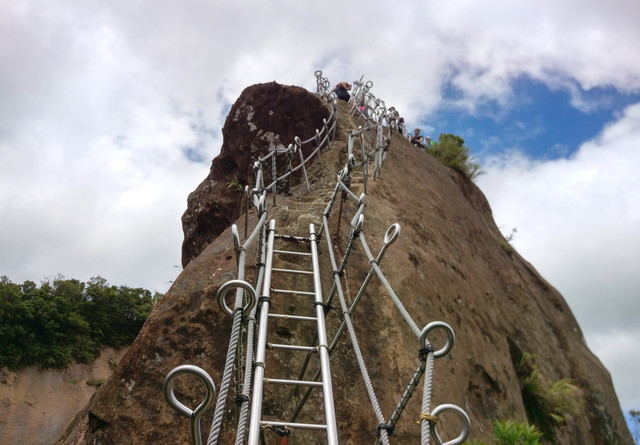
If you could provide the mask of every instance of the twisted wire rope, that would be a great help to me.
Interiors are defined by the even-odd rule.
[[[384,423],[385,419],[379,404],[362,354],[346,303],[338,274],[334,272],[334,281],[336,285],[343,316],[346,326],[351,338],[352,344],[356,357],[374,413],[379,424]],[[331,237],[328,231],[328,224],[325,224],[325,238],[329,248],[329,256],[333,271],[337,273],[337,267],[331,244]],[[389,440],[387,430],[380,430],[380,440],[385,445],[389,445]]]
[[[253,352],[254,338],[258,305],[251,310],[247,328],[247,348],[245,374],[242,396],[242,404],[238,418],[235,445],[242,445],[245,440],[245,434],[249,411],[249,399],[253,374],[253,366],[254,356]],[[258,245],[258,276],[256,282],[256,288],[260,290],[264,278],[265,268],[264,262],[265,252],[265,244],[263,241],[265,238],[265,226],[263,222],[255,227],[260,227],[260,239]],[[249,238],[244,245],[247,246],[252,242]],[[264,217],[266,222],[266,211]]]

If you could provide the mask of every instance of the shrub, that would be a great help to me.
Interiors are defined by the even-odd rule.
[[[464,144],[464,139],[459,136],[451,134],[441,134],[438,141],[433,143],[428,151],[430,154],[443,164],[454,169],[464,175],[467,179],[472,180],[482,173],[480,170],[480,165],[469,157],[468,149]]]
[[[226,184],[228,190],[231,189],[236,190],[240,192],[242,192],[244,188],[242,184],[236,176],[234,179]]]
[[[494,429],[494,433],[496,440],[496,445],[538,445],[542,434],[536,426],[528,424],[527,422],[518,422],[511,420],[493,420]]]
[[[493,420],[494,445],[538,445],[542,434],[536,426],[531,425],[526,422],[519,422],[512,420]],[[477,439],[468,443],[468,445],[489,445],[488,443]]]
[[[566,422],[571,416],[579,413],[582,409],[582,399],[580,389],[569,379],[563,379],[553,382],[543,376],[534,362],[535,356],[526,353],[522,355],[517,372],[520,380],[522,396],[529,419],[543,432],[545,439],[552,439],[555,427]]]
[[[91,386],[97,388],[104,384],[106,380],[107,379],[101,378],[99,379],[90,379],[86,381],[87,386]]]

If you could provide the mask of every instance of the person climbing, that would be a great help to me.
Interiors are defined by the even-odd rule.
[[[348,102],[350,99],[350,95],[347,91],[351,90],[351,86],[349,83],[345,82],[339,82],[339,83],[335,85],[331,92],[335,92],[336,96],[340,99]]]
[[[431,145],[432,142],[430,137],[428,136],[427,135],[425,142],[425,151],[428,151],[430,149]]]
[[[367,105],[364,97],[363,96],[360,100],[360,107],[359,105],[360,112],[365,118],[369,118],[369,111],[368,113],[369,108]]]
[[[404,136],[404,119],[403,117],[399,117],[397,123],[397,128],[399,133]]]
[[[391,129],[397,129],[398,125],[398,120],[399,114],[396,109],[393,106],[389,108],[389,112],[386,119],[388,124]]]
[[[410,142],[415,146],[421,149],[425,149],[424,139],[420,134],[420,130],[421,129],[417,128],[414,131],[414,135],[411,137]]]

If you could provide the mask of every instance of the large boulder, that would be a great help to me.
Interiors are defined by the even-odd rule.
[[[310,137],[323,126],[323,120],[330,115],[318,97],[299,87],[281,85],[275,82],[252,85],[245,89],[232,107],[222,130],[223,144],[219,155],[213,160],[209,174],[188,198],[187,208],[182,217],[184,237],[182,248],[182,263],[183,267],[200,254],[204,248],[237,219],[240,213],[240,202],[243,190],[253,173],[252,169],[253,161],[269,152],[270,147],[292,143],[295,136],[304,135]],[[302,153],[308,156],[310,149],[306,144]]]

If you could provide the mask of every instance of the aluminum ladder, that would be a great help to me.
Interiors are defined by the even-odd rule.
[[[318,249],[318,241],[314,225],[310,223],[308,239],[275,234],[275,219],[269,222],[265,263],[265,273],[262,292],[260,299],[261,304],[258,310],[258,333],[255,357],[254,386],[252,391],[248,441],[248,445],[258,445],[264,428],[278,428],[296,430],[317,430],[326,432],[326,443],[330,445],[338,445],[338,441],[326,330],[325,311],[319,268]],[[263,406],[264,388],[267,385],[291,385],[322,388],[325,423],[302,423],[282,421],[264,420],[262,410]],[[266,377],[266,349],[311,352],[317,352],[319,357],[321,381],[294,380]],[[316,323],[317,333],[316,346],[268,343],[268,319],[285,319],[306,323]],[[314,306],[315,316],[269,313],[272,295],[277,294],[288,296],[298,295],[310,299],[309,304]],[[313,291],[306,291],[287,289],[272,289],[272,279],[275,274],[290,274],[305,275],[313,279]],[[274,256],[293,256],[311,258],[311,270],[274,268]],[[311,250],[304,252],[274,249],[275,239],[308,242]]]

